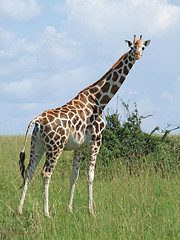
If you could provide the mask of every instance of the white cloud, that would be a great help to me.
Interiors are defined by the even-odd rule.
[[[15,33],[15,32],[12,31],[7,29],[0,28],[0,61],[2,60],[3,63],[3,58],[6,59],[11,59],[19,56],[20,54],[21,56],[24,54],[31,54],[37,51],[37,43],[33,43],[27,42],[28,41],[24,38],[18,38]],[[17,62],[17,59],[16,60]]]
[[[80,44],[76,41],[69,38],[68,37],[66,32],[57,32],[57,31],[54,27],[50,26],[47,26],[43,35],[42,36],[43,40],[44,39],[40,44],[40,48],[43,49],[44,49],[48,56],[53,56],[54,58],[59,60],[60,59],[69,60],[76,57],[76,53],[78,48],[79,48]]]
[[[58,32],[55,28],[51,26],[47,26],[43,32],[39,33],[38,38],[34,41],[24,38],[19,38],[11,31],[4,29],[0,28],[0,76],[10,76],[16,72],[15,76],[19,72],[23,73],[27,76],[30,70],[34,70],[39,72],[44,71],[50,70],[51,71],[61,69],[61,72],[64,66],[65,68],[68,62],[69,65],[71,60],[73,61],[77,60],[77,52],[80,57],[80,45],[78,42],[68,38],[66,32]],[[11,81],[15,80],[13,76]],[[2,77],[0,81],[3,81]]]
[[[0,92],[2,96],[4,94],[7,98],[8,100],[8,97],[14,99],[21,99],[25,100],[27,98],[31,98],[31,94],[33,93],[33,81],[32,83],[31,79],[26,79],[17,81],[9,82],[0,82]]]
[[[167,0],[123,0],[119,1],[115,0],[111,1],[105,0],[76,0],[78,1],[71,0],[67,0],[66,3],[66,10],[67,18],[64,22],[65,26],[68,26],[73,29],[76,25],[76,31],[79,26],[84,33],[84,35],[92,35],[92,39],[95,33],[99,36],[111,38],[111,34],[115,39],[121,31],[125,32],[144,33],[150,35],[159,34],[167,30],[171,27],[176,23],[180,16],[180,7],[173,5],[169,4]],[[59,10],[62,12],[62,9]]]
[[[13,20],[20,21],[30,20],[40,14],[41,10],[38,4],[37,0],[1,0],[0,3],[0,13],[9,18]]]

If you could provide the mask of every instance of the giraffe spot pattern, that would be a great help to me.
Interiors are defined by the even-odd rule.
[[[125,79],[125,78],[126,77],[122,76],[121,75],[120,82],[122,85],[123,83]]]
[[[97,85],[100,89],[102,85],[103,86],[105,84],[105,80],[102,80],[98,82]]]
[[[128,64],[128,65],[130,69],[132,68],[133,64],[131,63]]]
[[[49,138],[52,139],[54,137],[55,133],[56,132],[52,131],[48,133]]]
[[[111,72],[107,78],[107,82],[108,81],[111,79],[112,75],[112,74]]]
[[[63,119],[68,119],[67,115],[65,113],[61,112],[60,114],[60,118]]]
[[[83,95],[85,94],[80,94],[80,101],[85,104],[87,103],[87,100],[85,96]]]
[[[56,126],[59,126],[61,123],[60,119],[58,117],[55,121]]]
[[[101,91],[104,93],[109,91],[110,86],[111,86],[109,82],[105,83],[106,84],[102,87]]]
[[[99,91],[99,88],[95,87],[94,87],[90,89],[90,93],[93,94],[94,94]]]
[[[123,72],[126,76],[127,75],[129,71],[127,67],[128,66],[125,66]]]
[[[66,128],[67,126],[67,120],[62,120],[61,122],[63,127]]]
[[[80,109],[84,109],[85,108],[85,104],[84,104],[81,102],[79,103]]]
[[[83,110],[78,110],[78,114],[84,123],[85,119],[85,115]]]
[[[77,125],[76,126],[76,131],[78,131],[79,130],[82,123],[82,121],[79,121]]]
[[[118,71],[119,75],[120,74],[122,73],[122,69],[121,67]]]
[[[89,96],[89,91],[85,90],[84,92],[83,90],[83,94],[86,96]]]
[[[45,133],[49,133],[51,130],[51,124],[49,122],[48,124],[44,126],[44,131]]]
[[[133,60],[130,54],[129,56],[129,61],[131,62]]]
[[[123,62],[121,61],[116,67],[116,69],[118,69],[122,67],[123,66]]]
[[[57,125],[55,121],[51,123],[51,127],[54,131],[57,127]]]
[[[78,121],[79,120],[79,116],[77,115],[76,114],[72,120],[72,122],[75,126]]]
[[[119,87],[117,85],[113,85],[111,89],[111,93],[114,94],[118,91]]]
[[[100,102],[103,106],[105,103],[105,105],[109,102],[111,98],[107,95],[105,95],[101,98]]]
[[[113,82],[117,81],[118,77],[118,73],[116,72],[114,72],[112,80],[113,80]]]
[[[61,128],[58,128],[58,133],[62,136],[66,135],[65,134],[65,129],[63,127],[59,127]]]
[[[89,117],[90,116],[92,112],[91,113],[90,109],[86,108],[85,109],[84,111],[86,116]]]

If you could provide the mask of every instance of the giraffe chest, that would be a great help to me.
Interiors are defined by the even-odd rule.
[[[88,146],[90,140],[90,136],[88,132],[89,131],[80,132],[76,132],[70,131],[70,132],[67,143],[66,144],[64,150],[79,150],[83,149],[87,146]]]

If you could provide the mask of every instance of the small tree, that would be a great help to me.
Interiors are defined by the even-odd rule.
[[[158,151],[160,142],[160,137],[154,136],[151,134],[146,133],[142,131],[141,126],[142,120],[152,115],[145,116],[140,116],[136,104],[134,104],[135,108],[131,113],[129,109],[129,105],[122,102],[122,104],[125,109],[126,113],[126,120],[122,124],[119,117],[119,115],[117,112],[110,115],[109,112],[106,117],[107,124],[103,134],[103,138],[102,145],[100,153],[101,156],[104,160],[104,165],[109,165],[111,161],[112,157],[118,161],[120,158],[128,167],[131,174],[132,172],[132,168],[139,167],[140,163],[140,159],[148,154],[153,152]],[[158,128],[152,131],[155,132]]]

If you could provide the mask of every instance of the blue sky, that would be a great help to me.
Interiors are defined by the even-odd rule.
[[[134,66],[118,93],[118,98],[130,103],[131,107],[136,101],[140,114],[145,115],[152,114],[154,116],[143,121],[143,129],[150,132],[156,125],[163,129],[170,123],[174,126],[180,125],[180,4],[179,0],[81,0],[54,1],[45,0],[0,0],[0,107],[1,111],[0,124],[0,134],[25,134],[28,123],[35,117],[45,110],[61,106],[74,97],[80,91],[100,78],[128,49],[124,41],[125,39],[133,40],[133,35],[143,35],[143,40],[151,39],[151,43],[145,51],[143,56]],[[106,108],[116,109],[117,103],[116,95]],[[123,116],[124,112],[119,102],[119,111]]]

